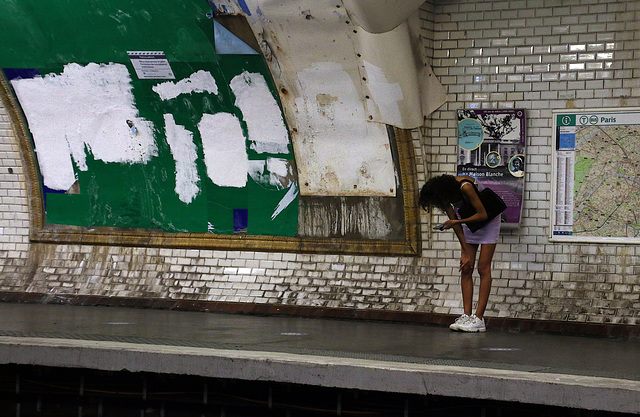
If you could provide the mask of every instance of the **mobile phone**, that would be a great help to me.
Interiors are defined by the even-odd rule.
[[[439,230],[442,231],[444,226],[443,224],[440,224],[432,228],[435,230]]]

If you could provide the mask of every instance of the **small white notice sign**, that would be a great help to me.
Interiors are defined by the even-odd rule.
[[[127,51],[128,55],[139,79],[176,79],[164,52],[160,51]]]

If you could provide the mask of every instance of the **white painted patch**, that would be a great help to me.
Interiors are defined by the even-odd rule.
[[[211,73],[203,70],[199,70],[193,74],[188,78],[175,82],[169,81],[158,84],[152,87],[152,90],[158,94],[162,100],[169,100],[177,97],[182,94],[189,94],[206,92],[212,94],[218,94],[218,87]]]
[[[240,109],[247,127],[249,139],[251,143],[250,147],[259,153],[288,154],[289,136],[282,117],[282,113],[277,102],[271,93],[263,76],[259,74],[246,71],[232,79],[230,86],[236,97],[235,105]]]
[[[270,219],[273,220],[286,208],[293,202],[298,195],[298,188],[294,182],[289,189],[289,190],[281,200],[276,207]]]
[[[267,187],[271,187],[277,189],[282,189],[287,188],[294,182],[291,161],[278,158],[269,158],[265,160],[249,160],[249,175],[256,183]]]
[[[367,84],[372,98],[380,111],[381,119],[390,124],[398,126],[402,124],[402,116],[398,102],[404,99],[401,87],[398,83],[389,83],[382,69],[364,60],[364,65],[367,76]]]
[[[247,184],[249,162],[246,147],[246,141],[239,121],[235,115],[228,113],[218,113],[216,114],[204,114],[198,126],[202,141],[208,176],[214,184],[225,187],[243,187]]]
[[[311,195],[395,195],[395,172],[386,127],[380,124],[367,122],[368,117],[365,113],[360,97],[350,76],[339,63],[327,62],[317,63],[298,73],[299,90],[302,95],[295,100],[298,121],[299,139],[297,143],[300,150],[298,164],[303,180],[304,194]]]
[[[270,158],[266,160],[266,169],[270,174],[272,184],[273,183],[282,183],[281,178],[290,178],[293,174],[292,170],[291,161],[283,159],[277,158]]]
[[[79,170],[87,170],[86,152],[91,152],[94,158],[106,162],[131,163],[145,163],[158,154],[154,140],[152,123],[138,117],[138,111],[135,106],[130,75],[124,64],[101,64],[91,63],[85,66],[71,63],[66,65],[61,75],[49,74],[38,78],[13,80],[12,84],[27,119],[33,138],[44,183],[47,187],[58,190],[67,190],[76,182],[72,158]],[[127,124],[127,120],[132,121],[137,133],[133,132]]]
[[[198,157],[195,143],[193,141],[193,133],[182,126],[176,124],[173,114],[164,114],[166,140],[170,147],[176,166],[176,181],[175,190],[178,195],[180,200],[188,204],[191,203],[200,191],[198,184],[200,180],[198,175],[196,162]]]

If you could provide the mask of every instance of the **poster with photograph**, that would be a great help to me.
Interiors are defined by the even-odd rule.
[[[466,109],[457,111],[458,125],[458,161],[457,174],[474,177],[486,187],[493,189],[497,194],[501,196],[507,205],[507,209],[502,214],[503,228],[517,228],[520,222],[524,188],[525,160],[525,130],[526,122],[524,109]]]

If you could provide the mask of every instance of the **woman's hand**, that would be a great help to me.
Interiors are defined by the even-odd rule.
[[[463,250],[461,252],[460,265],[459,272],[469,268],[473,268],[472,262],[472,258],[470,256],[467,251]]]
[[[460,220],[453,219],[449,219],[443,223],[443,230],[445,229],[449,229],[453,227],[460,222],[458,221]]]

